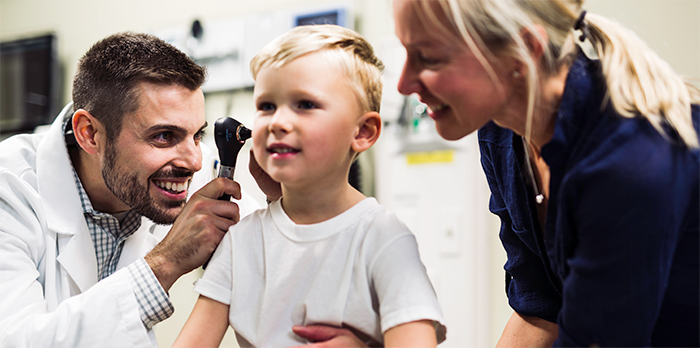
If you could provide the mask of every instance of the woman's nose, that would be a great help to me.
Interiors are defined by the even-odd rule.
[[[404,95],[409,95],[413,93],[419,93],[421,89],[421,83],[418,78],[418,75],[415,71],[411,66],[409,61],[407,60],[404,64],[397,88],[400,93]]]

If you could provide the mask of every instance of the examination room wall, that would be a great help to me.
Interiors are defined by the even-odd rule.
[[[429,120],[421,119],[422,123],[407,131],[396,124],[405,99],[395,91],[404,53],[394,36],[389,0],[353,0],[345,1],[285,0],[229,1],[139,0],[106,1],[98,0],[0,0],[0,40],[5,41],[52,32],[58,35],[58,54],[63,70],[61,105],[70,100],[71,82],[79,57],[96,41],[110,34],[128,30],[155,33],[190,25],[195,18],[201,21],[206,32],[208,24],[273,11],[301,11],[340,4],[351,9],[354,27],[370,41],[386,64],[383,116],[388,123],[377,146],[361,159],[363,186],[366,192],[397,213],[416,233],[421,253],[442,304],[448,329],[448,339],[441,347],[485,347],[494,345],[511,313],[503,289],[503,266],[505,255],[498,240],[498,222],[487,210],[489,192],[481,169],[474,135],[454,143],[443,142],[434,133]],[[700,79],[700,0],[595,0],[586,2],[585,8],[590,12],[606,15],[627,25],[634,30],[681,74]],[[213,123],[221,116],[232,116],[250,126],[254,109],[250,88],[205,93],[207,118],[210,125],[205,142],[213,149]],[[172,317],[156,327],[156,335],[161,347],[169,347],[187,318],[196,298],[191,283],[201,275],[200,269],[178,280],[170,293],[176,310]],[[249,142],[239,156],[236,179],[262,206],[264,199],[247,172]],[[221,347],[236,347],[235,339],[230,331]]]

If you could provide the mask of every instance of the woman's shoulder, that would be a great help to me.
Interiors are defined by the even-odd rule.
[[[578,187],[577,191],[597,187],[604,191],[633,193],[642,191],[664,197],[678,189],[685,191],[691,187],[696,187],[699,179],[700,164],[697,149],[689,149],[682,144],[668,136],[662,135],[645,120],[634,118],[620,121],[615,128],[607,133],[605,137],[592,137],[588,139],[582,139],[580,144],[571,148],[571,157],[559,170],[567,171],[565,175],[572,185]]]

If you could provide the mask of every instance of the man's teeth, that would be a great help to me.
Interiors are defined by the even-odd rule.
[[[188,187],[188,183],[180,183],[165,181],[154,181],[156,185],[160,187],[161,188],[175,192],[181,192],[186,191]]]

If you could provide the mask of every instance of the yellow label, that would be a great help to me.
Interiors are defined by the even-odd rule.
[[[442,150],[427,152],[420,152],[408,153],[406,154],[407,164],[410,165],[426,164],[443,163],[449,163],[453,162],[454,150]]]

